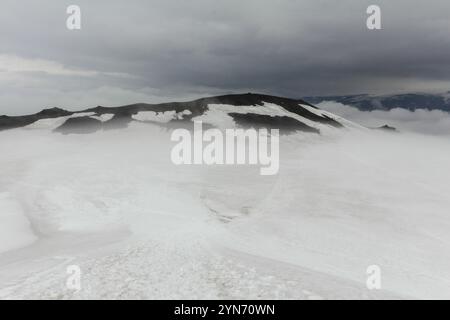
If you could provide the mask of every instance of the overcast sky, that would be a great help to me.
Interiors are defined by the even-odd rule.
[[[50,107],[63,107],[67,109],[79,109],[98,105],[113,106],[136,102],[158,102],[170,100],[184,100],[213,94],[237,92],[261,92],[294,97],[362,93],[387,93],[411,91],[442,92],[450,90],[450,1],[446,0],[339,0],[191,0],[187,1],[157,0],[136,0],[124,1],[102,0],[48,0],[32,1],[2,0],[0,11],[0,114],[22,114]],[[71,4],[80,5],[82,14],[82,29],[71,31],[66,28],[66,7]],[[381,6],[382,30],[368,30],[366,26],[366,9],[371,3]]]

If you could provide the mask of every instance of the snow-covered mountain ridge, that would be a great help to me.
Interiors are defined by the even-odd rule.
[[[93,132],[104,129],[122,128],[134,121],[145,122],[168,126],[189,126],[194,121],[202,121],[213,126],[224,127],[240,126],[245,127],[265,127],[278,128],[286,133],[296,131],[319,133],[324,129],[345,127],[345,121],[330,113],[322,111],[305,101],[266,95],[250,93],[209,97],[187,102],[176,102],[157,104],[140,103],[117,107],[105,107],[101,106],[73,112],[58,108],[46,109],[34,115],[18,116],[13,117],[5,116],[0,116],[0,130],[22,127],[31,128],[48,128],[64,133]]]

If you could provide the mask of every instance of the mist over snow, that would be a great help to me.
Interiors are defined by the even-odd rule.
[[[450,298],[450,199],[447,194],[450,178],[450,143],[447,138],[407,133],[399,135],[373,131],[352,130],[329,136],[301,133],[280,137],[280,170],[277,176],[260,176],[258,166],[176,166],[170,162],[170,131],[157,126],[133,123],[128,129],[96,132],[90,135],[61,135],[37,128],[14,129],[0,133],[0,168],[0,298],[57,298],[61,299],[110,298],[184,298],[188,299],[265,298],[327,299],[336,298]],[[82,271],[82,290],[76,293],[66,288],[66,266],[79,265]],[[366,289],[366,268],[376,264],[382,269],[382,290]]]
[[[324,101],[316,105],[322,109],[343,117],[365,126],[370,127],[378,127],[386,124],[394,127],[401,131],[408,132],[412,132],[433,135],[450,135],[450,113],[439,110],[433,110],[419,109],[412,111],[401,108],[397,108],[389,110],[361,111],[354,107],[336,102],[332,101]]]

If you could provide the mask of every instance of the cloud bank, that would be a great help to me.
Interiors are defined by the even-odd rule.
[[[386,124],[394,127],[403,132],[412,132],[430,135],[450,135],[450,113],[438,110],[430,110],[420,109],[413,111],[400,108],[396,108],[388,111],[383,110],[367,111],[361,111],[354,107],[331,101],[326,101],[317,105],[319,108],[323,109],[367,127],[378,127]]]

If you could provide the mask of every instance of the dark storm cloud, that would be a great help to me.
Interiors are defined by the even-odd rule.
[[[0,13],[1,60],[5,65],[0,65],[0,110],[8,113],[59,105],[76,108],[81,104],[100,104],[115,105],[131,102],[189,98],[201,95],[250,90],[292,96],[358,93],[382,93],[409,90],[413,91],[448,90],[450,81],[450,3],[446,1],[411,1],[401,0],[355,1],[291,0],[269,1],[202,0],[182,1],[69,1],[8,1],[3,1]],[[66,9],[69,4],[78,4],[82,11],[82,31],[70,31],[65,28]],[[369,4],[378,4],[382,10],[382,30],[371,31],[366,28],[366,10]],[[19,62],[10,57],[20,57]]]

